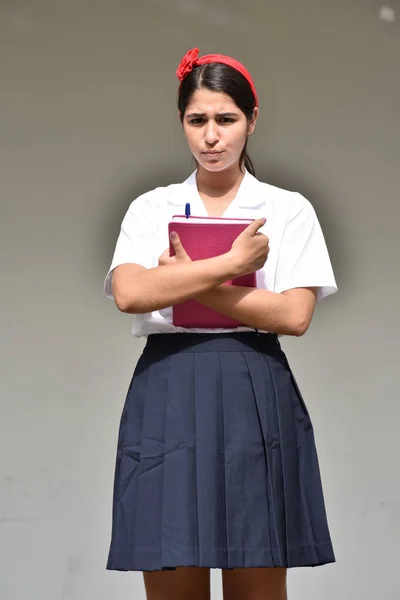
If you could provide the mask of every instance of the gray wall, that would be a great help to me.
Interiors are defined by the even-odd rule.
[[[292,571],[288,578],[293,600],[398,600],[397,556],[400,521],[399,444],[398,366],[400,221],[398,169],[400,152],[400,27],[379,21],[379,2],[355,0],[286,0],[281,2],[225,0],[147,0],[143,5],[125,0],[3,0],[0,5],[0,152],[1,367],[0,540],[0,600],[107,600],[111,598],[144,598],[141,574],[106,573],[104,569],[110,534],[112,483],[118,423],[128,381],[143,343],[130,337],[130,317],[121,314],[102,296],[102,285],[124,212],[133,197],[154,186],[182,180],[193,168],[175,113],[176,67],[184,51],[197,44],[203,53],[218,52],[236,55],[253,73],[261,98],[261,117],[251,148],[260,179],[302,192],[313,202],[325,231],[341,292],[320,305],[310,332],[303,338],[283,342],[307,401],[315,426],[328,511],[338,563],[324,568]],[[219,572],[212,573],[215,598],[219,598]]]

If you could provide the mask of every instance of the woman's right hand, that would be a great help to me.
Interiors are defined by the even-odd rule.
[[[266,222],[266,218],[261,218],[253,221],[237,238],[234,242],[229,253],[232,259],[234,260],[240,275],[245,275],[261,269],[264,265],[267,259],[269,251],[269,238],[258,231]]]

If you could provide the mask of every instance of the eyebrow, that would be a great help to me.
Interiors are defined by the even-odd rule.
[[[231,112],[226,112],[222,113],[219,113],[215,116],[220,117],[237,117],[238,115],[237,113]],[[206,116],[205,113],[191,113],[187,115],[187,118],[197,118]]]

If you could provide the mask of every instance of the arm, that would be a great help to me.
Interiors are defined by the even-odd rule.
[[[166,264],[153,268],[147,269],[137,264],[122,264],[115,268],[112,279],[112,286],[113,294],[117,307],[123,312],[138,314],[151,312],[184,302],[218,286],[231,279],[258,269],[263,266],[268,254],[268,239],[257,231],[264,225],[266,219],[257,219],[239,236],[228,253],[212,258],[192,262],[184,250],[178,236],[170,236],[175,249],[177,261],[174,256]]]
[[[289,289],[281,293],[277,293],[262,289],[250,288],[239,286],[218,285],[195,296],[196,301],[216,311],[232,318],[250,327],[281,334],[300,336],[304,334],[310,325],[316,302],[316,292],[311,288],[303,288]],[[175,256],[169,257],[169,250],[165,251],[159,259],[159,269],[172,268],[178,264],[191,264],[191,260],[178,238],[175,242]],[[258,236],[261,243],[263,237],[265,244],[266,236]]]
[[[181,303],[209,290],[232,278],[237,271],[237,266],[231,255],[227,254],[218,257],[200,261],[179,262],[168,266],[164,266],[148,269],[136,264],[124,264],[115,268],[112,280],[113,295],[118,309],[123,312],[137,314],[152,312],[172,305]]]
[[[248,288],[240,286],[221,285],[197,296],[196,300],[214,310],[254,328],[275,333],[300,336],[306,332],[311,322],[316,302],[316,292],[311,288],[301,288],[288,290],[280,294],[263,289]]]
[[[200,295],[195,299],[216,311],[231,317],[251,327],[277,333],[300,336],[306,332],[311,322],[316,302],[327,295],[334,293],[337,289],[328,253],[322,231],[314,210],[309,202],[299,194],[293,194],[280,247],[276,275],[275,292],[262,289],[252,289],[235,286],[221,286]]]

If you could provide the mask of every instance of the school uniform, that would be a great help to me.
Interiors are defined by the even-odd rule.
[[[107,568],[114,570],[165,570],[184,565],[228,569],[243,567],[292,567],[321,565],[335,561],[326,515],[317,454],[311,420],[277,335],[244,327],[233,329],[186,329],[172,325],[172,307],[142,315],[133,315],[133,335],[147,337],[147,343],[135,369],[122,413],[118,442],[113,503],[112,536]],[[270,238],[270,251],[265,265],[257,274],[257,287],[280,293],[296,287],[317,287],[317,301],[338,291],[323,233],[312,205],[301,195],[260,182],[247,171],[238,192],[224,216],[268,219],[261,230]],[[207,216],[206,210],[198,192],[195,171],[186,181],[147,192],[132,202],[123,220],[111,265],[104,284],[105,294],[112,299],[112,271],[122,263],[137,263],[149,269],[158,265],[158,258],[169,245],[168,223],[174,214],[184,214],[185,203],[190,202],[192,216]]]

